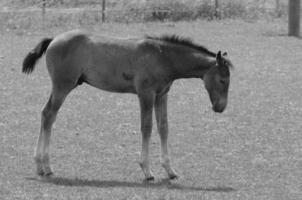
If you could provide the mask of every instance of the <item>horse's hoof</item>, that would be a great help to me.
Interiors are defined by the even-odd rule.
[[[53,174],[53,172],[51,171],[48,172],[43,175],[46,177],[51,177]]]
[[[155,180],[154,176],[149,176],[151,177],[147,177],[146,180],[147,182],[154,181]]]
[[[174,174],[170,175],[169,174],[169,179],[172,180],[178,179],[178,175]]]
[[[39,172],[38,170],[37,175],[42,177],[43,175],[44,177],[44,171],[42,170],[40,171]]]

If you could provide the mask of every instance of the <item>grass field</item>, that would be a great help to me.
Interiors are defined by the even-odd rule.
[[[159,162],[159,142],[157,131],[153,131],[151,150],[152,166],[157,181],[145,184],[138,162],[140,147],[139,107],[136,96],[128,94],[118,94],[101,91],[84,84],[70,94],[60,111],[53,130],[51,145],[51,162],[55,175],[50,179],[39,179],[35,174],[35,165],[33,159],[33,153],[40,126],[40,112],[50,92],[50,82],[43,58],[36,68],[34,74],[27,76],[21,74],[21,63],[27,52],[44,36],[51,36],[70,29],[70,27],[34,32],[1,32],[0,39],[0,200],[23,199],[124,199],[134,200],[147,199],[205,199],[230,200],[234,199],[269,200],[294,200],[302,199],[302,86],[302,40],[285,36],[287,24],[280,21],[249,23],[237,20],[233,21],[226,20],[217,22],[197,21],[193,22],[132,24],[106,24],[85,29],[98,33],[119,36],[140,36],[147,34],[175,33],[191,37],[197,42],[206,46],[213,51],[227,50],[236,69],[232,72],[228,109],[221,115],[211,112],[209,99],[201,81],[196,79],[176,81],[170,91],[169,104],[170,136],[169,140],[172,162],[180,176],[178,180],[169,182]]]

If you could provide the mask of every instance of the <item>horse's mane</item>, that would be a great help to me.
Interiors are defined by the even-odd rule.
[[[200,51],[209,55],[209,56],[216,57],[216,53],[214,53],[209,50],[205,47],[194,43],[192,40],[192,39],[184,37],[178,36],[180,35],[172,34],[174,35],[169,35],[155,36],[151,36],[147,35],[146,38],[148,39],[159,40],[176,44],[178,44],[186,46]]]

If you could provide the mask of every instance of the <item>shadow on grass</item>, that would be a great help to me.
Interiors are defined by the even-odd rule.
[[[123,187],[127,187],[134,188],[132,187],[149,188],[160,189],[165,188],[173,190],[177,190],[200,191],[223,192],[231,192],[236,191],[235,189],[231,187],[219,186],[199,187],[191,186],[187,186],[175,183],[173,183],[168,179],[163,179],[157,182],[149,182],[145,181],[141,182],[129,182],[125,181],[107,180],[94,180],[76,179],[72,179],[60,177],[39,178],[35,177],[28,177],[27,180],[32,180],[41,182],[45,183],[49,183],[57,185],[77,187],[80,186],[97,187],[102,188]]]

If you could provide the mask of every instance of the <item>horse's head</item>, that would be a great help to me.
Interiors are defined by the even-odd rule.
[[[211,101],[213,110],[220,113],[223,112],[227,105],[228,91],[230,79],[230,72],[229,70],[231,66],[232,68],[232,63],[226,58],[224,57],[228,54],[225,52],[222,56],[221,51],[219,51],[216,56],[216,65],[212,66],[206,73],[203,78],[203,79]]]

